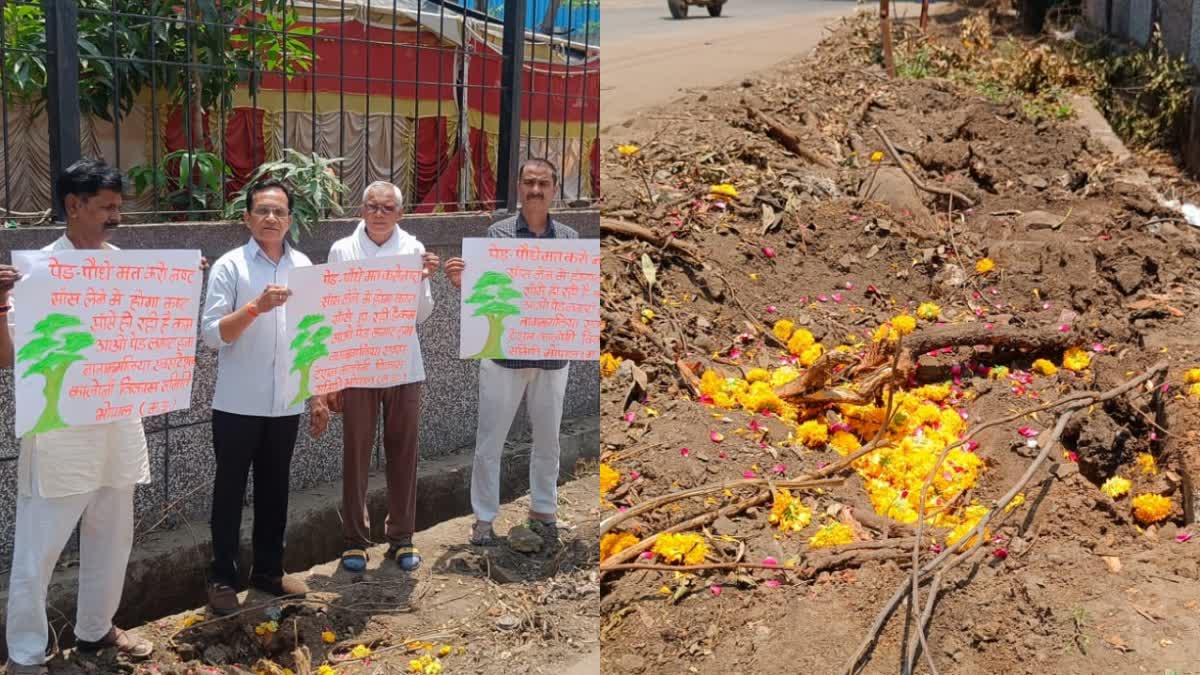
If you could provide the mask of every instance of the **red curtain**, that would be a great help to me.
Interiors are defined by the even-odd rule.
[[[415,197],[412,210],[419,213],[433,211],[438,204],[454,204],[458,199],[457,180],[459,169],[455,145],[446,138],[447,122],[445,117],[426,117],[418,119],[416,127],[417,161],[415,175]]]
[[[488,135],[479,129],[471,128],[470,133],[472,163],[474,171],[474,182],[476,193],[476,203],[478,208],[489,209],[494,208],[496,196],[496,179],[493,166],[492,154],[488,146]]]
[[[227,195],[232,195],[242,188],[251,175],[265,160],[266,156],[263,129],[264,111],[260,109],[240,108],[234,110],[226,122],[225,142],[225,161],[233,174],[227,179],[225,187]]]

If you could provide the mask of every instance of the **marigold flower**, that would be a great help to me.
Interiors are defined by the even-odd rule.
[[[837,431],[833,435],[828,444],[842,456],[846,456],[860,449],[862,445],[858,439],[853,434],[843,431]]]
[[[777,388],[798,378],[800,374],[798,370],[791,366],[784,366],[774,370],[771,374],[770,381],[771,388]]]
[[[828,440],[828,427],[820,421],[814,420],[808,420],[797,427],[794,433],[796,441],[811,448],[815,448],[823,446]]]
[[[1189,389],[1189,395],[1196,398],[1200,398],[1200,383],[1196,383],[1191,385]]]
[[[800,531],[811,522],[812,511],[799,500],[792,496],[789,490],[782,489],[775,492],[772,509],[768,517],[769,522],[776,525],[781,531]]]
[[[794,326],[794,322],[786,319],[780,319],[774,323],[772,330],[774,335],[781,341],[786,343],[791,336]]]
[[[1191,384],[1200,383],[1200,368],[1193,368],[1186,371],[1184,375],[1184,384]]]
[[[1135,518],[1141,523],[1146,525],[1158,522],[1166,518],[1172,510],[1172,504],[1169,499],[1158,494],[1152,493],[1145,493],[1134,497],[1131,503]]]
[[[925,302],[920,304],[917,310],[917,316],[923,319],[932,321],[937,319],[940,315],[941,308],[937,304],[930,302]]]
[[[1056,374],[1058,369],[1052,362],[1046,359],[1036,359],[1033,363],[1031,368],[1033,371],[1043,375],[1050,376]]]
[[[204,618],[200,615],[196,614],[190,614],[180,622],[180,628],[183,629],[188,628],[197,623],[203,622]]]
[[[846,524],[839,522],[834,522],[821,527],[815,535],[809,541],[810,548],[824,548],[852,543],[854,539],[853,530]]]
[[[1122,477],[1116,475],[1106,480],[1100,488],[1103,493],[1114,499],[1116,499],[1128,493],[1131,487],[1131,481]]]
[[[600,488],[602,494],[609,492],[620,483],[620,473],[605,463],[601,463],[599,472],[600,474]]]
[[[1025,496],[1023,492],[1014,496],[1013,498],[1004,508],[1005,513],[1008,513],[1022,505],[1025,501]]]
[[[603,536],[600,543],[600,554],[601,560],[605,559],[635,545],[640,541],[638,537],[630,533],[608,533]]]
[[[336,671],[330,666],[326,664],[322,664],[318,669],[316,675],[336,675]]]
[[[984,258],[977,261],[975,268],[976,272],[980,274],[987,274],[995,269],[995,262],[989,258]]]
[[[799,356],[800,363],[806,367],[812,366],[824,353],[825,349],[821,343],[815,343],[804,349]]]
[[[902,336],[912,333],[915,329],[917,322],[915,318],[907,314],[902,314],[893,318],[890,322],[894,330],[898,332]]]
[[[640,151],[640,147],[633,144],[622,144],[617,147],[619,154],[625,157],[632,156]]]
[[[653,310],[647,308],[641,311],[641,316],[643,323],[648,323],[653,320],[656,316]]]
[[[731,199],[736,199],[738,196],[738,191],[733,185],[726,183],[714,185],[710,186],[710,195],[717,197],[721,197]]]
[[[1159,474],[1155,458],[1150,453],[1137,453],[1136,460],[1142,474],[1151,476]]]
[[[607,378],[613,375],[618,369],[623,361],[621,357],[614,356],[610,353],[606,352],[601,354],[599,362],[602,376]]]
[[[1069,370],[1078,371],[1085,369],[1090,365],[1091,357],[1089,353],[1083,349],[1078,347],[1071,347],[1064,353],[1063,362],[1063,367]]]
[[[801,356],[805,350],[815,344],[815,339],[811,332],[803,328],[799,328],[794,331],[787,343],[787,348],[790,353],[796,356]]]
[[[746,381],[751,382],[768,381],[770,378],[770,374],[766,369],[760,368],[753,368],[747,372],[745,377]]]
[[[667,564],[680,563],[690,565],[703,563],[709,549],[702,535],[693,533],[669,533],[660,535],[651,550],[661,557]]]
[[[881,151],[873,151],[870,156],[870,162],[879,162],[883,159],[884,153]]]
[[[351,656],[356,659],[363,659],[367,657],[371,654],[371,649],[362,644],[357,644],[351,651]]]

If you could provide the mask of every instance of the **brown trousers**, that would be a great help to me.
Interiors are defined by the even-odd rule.
[[[411,539],[415,527],[416,485],[418,450],[418,423],[421,382],[385,388],[373,389],[356,388],[343,390],[343,432],[344,446],[342,526],[345,548],[365,548],[371,545],[369,517],[366,502],[368,475],[381,406],[383,411],[383,441],[386,463],[385,473],[388,497],[388,511],[384,529],[386,541],[392,545]]]

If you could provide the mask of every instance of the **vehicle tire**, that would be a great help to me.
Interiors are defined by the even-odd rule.
[[[667,0],[668,7],[673,18],[677,19],[686,18],[688,11],[688,7],[685,0]]]
[[[708,14],[712,17],[720,17],[724,3],[708,4],[707,8]]]

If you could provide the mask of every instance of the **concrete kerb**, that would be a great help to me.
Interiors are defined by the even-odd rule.
[[[121,606],[115,621],[118,626],[129,627],[207,603],[205,585],[211,553],[209,528],[206,523],[191,523],[174,530],[152,534],[133,551],[128,568]],[[340,520],[341,481],[291,493],[290,501],[285,569],[299,571],[339,557],[342,551]],[[464,448],[448,456],[420,463],[418,472],[417,530],[470,513],[470,481],[474,448]],[[560,483],[573,478],[577,460],[599,457],[599,417],[564,419],[561,434]],[[78,585],[78,567],[55,571],[47,594],[53,631],[74,620]],[[529,439],[523,438],[507,442],[501,476],[501,499],[508,501],[528,491]],[[369,481],[368,496],[373,538],[381,541],[386,503],[386,487],[383,473],[374,472]],[[247,507],[242,532],[243,569],[249,569],[252,511]],[[74,641],[72,631],[63,629],[60,638],[64,647]],[[0,602],[7,603],[7,577],[0,593]],[[7,649],[0,646],[0,658],[7,658]]]

